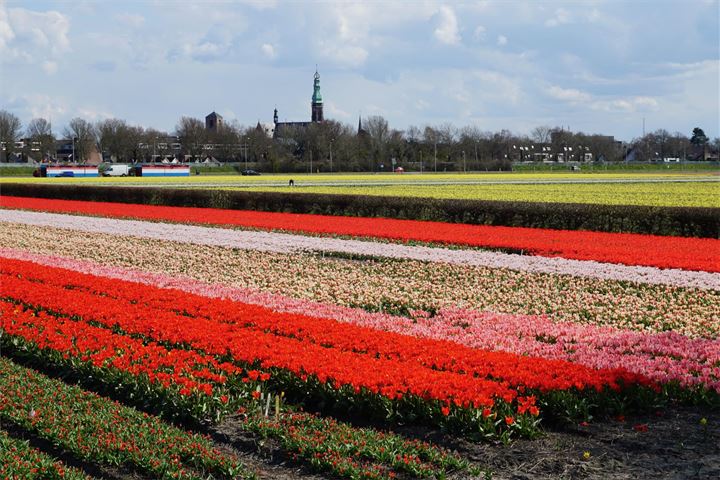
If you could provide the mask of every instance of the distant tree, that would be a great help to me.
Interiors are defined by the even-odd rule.
[[[194,157],[199,158],[203,152],[203,144],[206,142],[207,132],[203,121],[195,118],[182,116],[176,127],[176,134],[179,138],[182,145],[183,153]]]
[[[140,142],[145,145],[147,145],[147,156],[150,160],[154,160],[150,155],[155,155],[164,158],[172,154],[173,152],[171,143],[175,143],[173,139],[168,139],[169,135],[166,133],[153,128],[146,128],[142,133]]]
[[[113,118],[100,121],[96,126],[98,141],[103,152],[109,154],[114,161],[127,162],[137,160],[141,157],[149,156],[152,152],[153,143],[144,142],[144,128],[137,126],[130,126],[123,120]],[[140,148],[141,143],[144,148]]]
[[[550,143],[550,136],[553,129],[548,126],[539,126],[532,129],[531,136],[534,141],[540,143]]]
[[[39,144],[40,160],[52,157],[54,157],[56,152],[55,137],[52,131],[50,122],[43,118],[35,118],[31,120],[26,129],[26,135],[30,140],[31,142]]]
[[[480,163],[483,157],[483,150],[482,145],[484,138],[484,134],[477,126],[469,126],[461,129],[460,133],[459,142],[461,150],[466,152],[468,169],[472,170],[480,168]]]
[[[208,132],[208,140],[214,145],[213,156],[222,161],[230,161],[235,160],[240,153],[240,130],[237,125],[231,123],[227,123],[215,131]]]
[[[68,125],[63,131],[63,135],[70,139],[75,139],[75,157],[72,161],[78,161],[82,162],[87,159],[96,141],[96,132],[94,126],[89,122],[81,118],[78,117],[71,119]]]
[[[22,125],[18,117],[10,112],[4,110],[0,110],[0,141],[4,146],[0,158],[4,162],[8,162],[13,154],[16,150],[15,143],[20,140]]]
[[[707,144],[709,140],[702,129],[698,127],[693,129],[692,136],[689,142],[697,146],[702,146]]]
[[[390,133],[389,125],[386,119],[381,116],[369,116],[364,123],[365,130],[368,132],[371,142],[371,155],[374,162],[383,164],[390,159],[385,158],[386,154],[386,146]]]

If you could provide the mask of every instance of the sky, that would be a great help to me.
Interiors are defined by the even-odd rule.
[[[316,64],[319,71],[326,118],[355,125],[359,116],[382,115],[394,129],[450,123],[458,127],[475,126],[485,131],[507,130],[526,135],[539,125],[610,135],[628,141],[649,132],[660,128],[689,135],[699,125],[709,137],[720,137],[720,6],[718,0],[585,1],[487,1],[465,2],[413,1],[320,2],[300,1],[182,1],[178,0],[66,1],[0,0],[0,108],[16,114],[25,125],[34,117],[48,118],[58,133],[73,116],[95,121],[116,116],[130,123],[172,132],[181,115],[202,118],[213,110],[243,125],[272,121],[273,108],[278,108],[281,121],[309,121],[313,79]]]

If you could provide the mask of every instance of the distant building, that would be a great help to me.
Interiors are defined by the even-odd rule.
[[[364,128],[363,129],[361,116],[359,116],[358,125],[357,136],[360,137],[368,137],[369,133]]]
[[[311,98],[311,118],[309,122],[280,122],[277,108],[274,109],[272,134],[274,138],[282,137],[291,132],[298,129],[306,129],[313,123],[321,123],[324,121],[323,102],[320,86],[320,76],[316,69],[314,76],[314,83],[313,94]]]
[[[206,130],[212,131],[216,131],[222,128],[223,122],[223,117],[215,112],[213,111],[205,117],[205,126]]]

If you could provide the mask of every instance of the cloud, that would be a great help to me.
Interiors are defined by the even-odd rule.
[[[609,112],[625,112],[648,111],[652,111],[657,110],[659,106],[659,102],[653,98],[645,96],[636,96],[634,97],[622,98],[611,100],[600,100],[593,102],[590,106],[593,110],[597,110]]]
[[[473,36],[476,40],[482,40],[485,38],[486,32],[486,28],[481,25],[476,27],[474,31]]]
[[[2,3],[0,3],[0,52],[4,50],[8,45],[15,37],[14,32],[10,24],[9,16],[7,11]]]
[[[51,75],[57,72],[58,66],[57,62],[53,61],[45,61],[42,66],[43,70],[49,75]]]
[[[68,37],[69,23],[68,17],[56,11],[38,12],[22,8],[6,8],[3,2],[0,2],[0,63],[25,64],[38,65],[50,74],[55,72],[57,65],[54,60],[62,54],[70,50],[70,42]]]
[[[554,17],[547,20],[544,25],[551,28],[566,24],[572,23],[572,18],[570,12],[569,12],[563,8],[556,9]],[[595,19],[599,18],[599,12],[594,8],[590,15],[590,18]]]
[[[498,46],[503,46],[507,44],[508,42],[508,40],[506,36],[504,35],[499,35],[496,42]]]
[[[62,99],[56,98],[43,94],[26,94],[2,100],[12,111],[20,112],[26,119],[37,118],[44,118],[49,120],[63,116],[67,113],[65,106],[66,102]]]
[[[368,57],[369,53],[365,48],[358,46],[337,44],[333,42],[320,41],[320,54],[340,65],[352,67],[358,67],[364,64]]]
[[[207,40],[203,40],[195,44],[187,43],[183,45],[181,51],[183,55],[192,59],[202,62],[208,62],[218,60],[227,54],[229,46],[228,44],[221,43],[217,43]]]
[[[10,27],[13,31],[20,48],[27,46],[38,47],[53,54],[58,54],[69,50],[70,44],[68,33],[70,23],[68,17],[56,11],[37,12],[21,8],[10,8],[8,14]]]
[[[80,117],[90,121],[95,121],[115,117],[112,113],[92,107],[86,107],[81,107],[77,109],[77,115]]]
[[[546,93],[552,98],[574,104],[591,101],[593,97],[589,94],[576,89],[564,89],[558,86],[553,85],[546,89]]]
[[[343,119],[348,119],[352,116],[346,111],[339,108],[335,102],[328,101],[325,105],[327,109],[329,116],[334,117],[339,117]]]
[[[116,20],[124,24],[133,28],[137,28],[142,27],[145,22],[145,18],[141,15],[137,14],[123,13],[124,14],[119,14],[115,16]]]
[[[270,59],[274,59],[276,56],[275,48],[272,44],[264,43],[261,47],[261,51],[266,57]]]
[[[597,111],[612,112],[622,112],[651,111],[656,110],[659,106],[659,102],[654,98],[647,96],[622,96],[614,98],[603,98],[572,88],[566,89],[553,85],[546,89],[546,93],[551,97],[557,100],[573,105],[581,105]]]
[[[449,45],[456,45],[460,43],[460,38],[457,18],[453,9],[447,6],[441,6],[438,12],[438,25],[434,31],[434,37],[442,43]]]

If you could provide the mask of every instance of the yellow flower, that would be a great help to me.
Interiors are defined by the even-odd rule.
[[[590,459],[591,455],[592,454],[588,451],[584,451],[582,457],[583,455],[583,459],[586,460]]]

